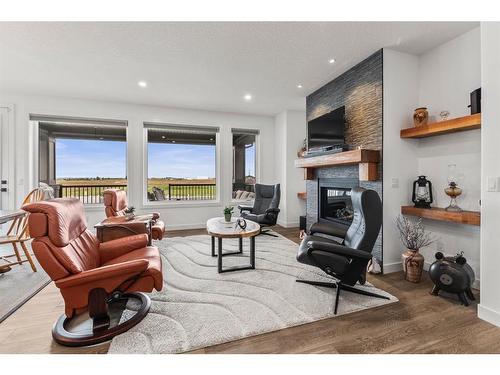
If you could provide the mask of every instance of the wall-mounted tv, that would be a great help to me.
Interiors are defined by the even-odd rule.
[[[308,122],[308,149],[310,150],[319,149],[328,146],[343,146],[345,142],[344,136],[345,120],[345,105]]]

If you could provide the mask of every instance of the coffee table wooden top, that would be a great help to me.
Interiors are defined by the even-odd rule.
[[[216,217],[208,220],[206,225],[208,234],[211,236],[221,238],[239,238],[256,236],[260,231],[260,225],[256,223],[249,220],[246,220],[247,225],[245,230],[243,230],[238,226],[236,222],[238,218],[233,218],[230,223],[225,222],[224,217]]]

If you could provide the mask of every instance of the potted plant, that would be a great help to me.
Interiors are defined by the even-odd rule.
[[[435,240],[425,229],[422,223],[422,219],[418,219],[415,223],[406,217],[401,215],[397,218],[396,223],[399,233],[401,241],[407,249],[402,255],[402,261],[405,278],[408,281],[416,283],[420,282],[424,263],[424,256],[418,251],[422,248],[428,246],[434,242]]]
[[[224,209],[224,217],[226,222],[231,222],[231,217],[234,210],[234,207],[228,206],[227,205]]]
[[[128,207],[124,210],[125,216],[129,220],[134,218],[135,214],[135,207],[131,206],[129,207]]]

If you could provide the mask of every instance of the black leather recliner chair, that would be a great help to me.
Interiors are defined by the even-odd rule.
[[[279,206],[280,200],[280,184],[272,185],[255,184],[255,196],[254,205],[252,206],[239,205],[240,213],[242,218],[258,223],[261,227],[260,234],[263,234],[275,237],[278,237],[267,230],[262,230],[263,227],[270,227],[276,225],[279,212],[280,212]]]
[[[328,275],[334,278],[333,283],[304,280],[295,280],[299,282],[319,286],[337,289],[334,310],[334,314],[337,314],[337,310],[340,291],[344,290],[360,294],[379,298],[388,299],[388,297],[369,292],[365,290],[354,288],[355,283],[365,284],[366,278],[366,268],[372,257],[371,253],[382,224],[382,204],[377,191],[354,188],[351,192],[352,205],[354,212],[354,217],[350,226],[347,230],[329,223],[316,223],[311,226],[309,234],[302,240],[296,259],[301,263],[308,264],[320,268]],[[343,241],[337,241],[329,236],[339,237]]]

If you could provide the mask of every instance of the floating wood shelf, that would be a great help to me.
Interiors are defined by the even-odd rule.
[[[450,222],[480,226],[480,212],[476,211],[471,211],[453,212],[447,211],[443,208],[438,208],[434,207],[429,209],[422,208],[418,208],[411,206],[401,206],[401,213],[407,215],[415,216],[428,219]]]
[[[477,129],[481,128],[481,113],[457,118],[439,122],[432,123],[422,126],[405,129],[400,130],[400,138],[423,138],[432,136],[458,132]]]
[[[359,165],[359,180],[364,181],[374,181],[378,179],[377,164],[380,159],[380,152],[376,150],[359,149],[355,150],[337,153],[304,158],[295,159],[295,166],[299,168],[305,168],[305,179],[310,180],[314,179],[314,168],[330,167],[346,165]]]
[[[307,198],[307,192],[298,192],[297,195],[298,198],[301,199],[306,200]]]

